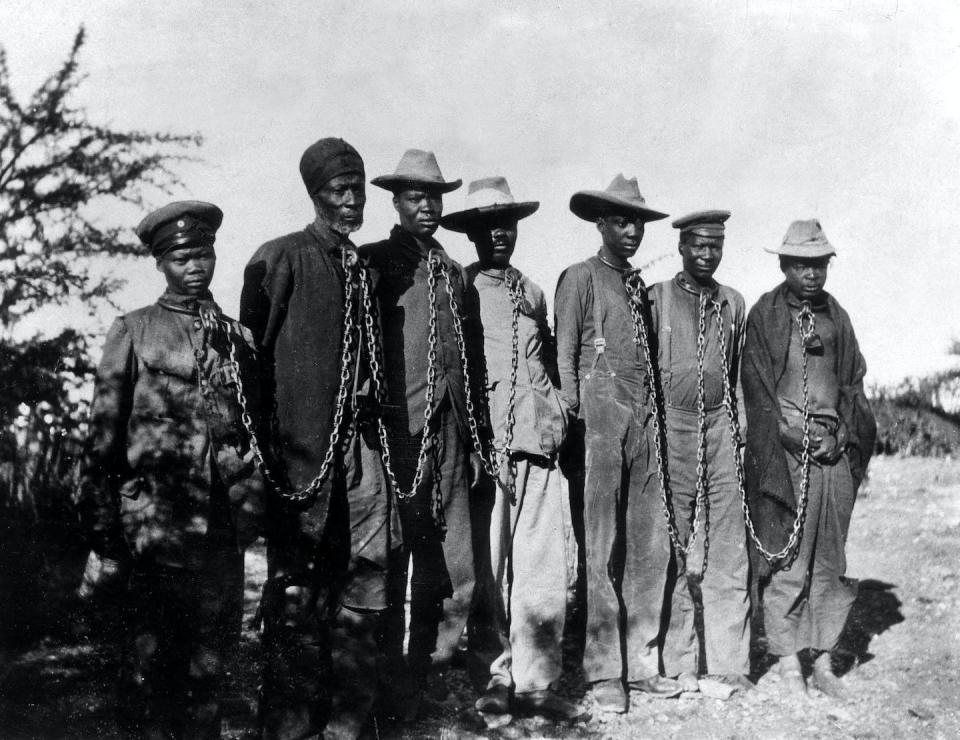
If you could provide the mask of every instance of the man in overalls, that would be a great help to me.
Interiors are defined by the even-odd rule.
[[[583,664],[600,710],[623,713],[628,709],[625,686],[660,697],[679,694],[679,684],[659,674],[658,638],[667,565],[670,553],[649,433],[649,385],[647,357],[638,344],[648,340],[649,313],[644,288],[628,260],[638,251],[646,223],[667,217],[646,205],[635,180],[618,175],[605,191],[581,191],[571,196],[570,209],[579,217],[595,223],[603,241],[598,255],[567,269],[560,277],[555,300],[558,360],[562,399],[584,424],[585,474],[583,510],[587,595],[586,639]]]
[[[748,315],[743,361],[742,382],[748,420],[746,466],[751,518],[760,543],[769,551],[783,546],[783,558],[769,557],[757,562],[769,579],[762,597],[768,652],[778,657],[783,689],[801,696],[807,692],[797,653],[809,648],[815,656],[812,685],[826,694],[843,695],[844,687],[831,669],[831,652],[836,646],[857,593],[857,582],[846,579],[845,544],[855,498],[873,449],[877,427],[862,385],[866,369],[848,314],[824,288],[829,261],[836,252],[816,219],[792,222],[780,248],[766,250],[778,255],[785,282],[760,298]],[[798,542],[791,536],[797,516],[803,530]]]
[[[672,222],[680,232],[678,248],[684,268],[672,280],[656,284],[650,290],[652,318],[657,339],[665,417],[670,492],[680,544],[674,544],[675,562],[671,568],[667,597],[672,599],[669,627],[664,640],[663,657],[666,676],[677,676],[686,691],[697,691],[700,669],[709,675],[703,680],[723,683],[715,688],[718,697],[749,688],[749,636],[748,559],[736,459],[739,454],[728,412],[736,413],[736,388],[745,323],[745,301],[737,291],[717,283],[713,278],[722,258],[727,210],[695,212]],[[702,646],[695,627],[695,601],[701,599],[703,614]]]

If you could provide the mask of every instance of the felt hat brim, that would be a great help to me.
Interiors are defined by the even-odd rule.
[[[483,223],[496,218],[514,218],[518,220],[528,217],[538,210],[540,203],[535,201],[514,203],[498,204],[473,208],[448,214],[442,218],[440,223],[445,229],[461,233],[467,232],[471,226]]]
[[[391,174],[376,177],[371,180],[371,184],[394,193],[408,189],[421,189],[443,193],[449,193],[461,187],[462,183],[461,179],[449,182],[417,178],[412,176],[403,176]]]
[[[836,251],[832,245],[828,242],[809,245],[797,245],[785,244],[775,248],[764,248],[766,252],[780,256],[785,256],[808,259],[816,259],[828,256],[836,256]]]
[[[635,214],[647,222],[657,221],[668,217],[668,214],[660,212],[630,200],[624,199],[605,191],[590,191],[578,191],[571,197],[569,206],[571,211],[580,218],[589,221],[594,221],[600,216],[613,211],[624,211]]]

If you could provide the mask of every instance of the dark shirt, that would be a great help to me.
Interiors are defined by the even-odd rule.
[[[605,341],[604,353],[608,369],[616,373],[617,381],[635,389],[640,393],[647,374],[645,360],[635,342],[633,321],[623,280],[624,272],[609,266],[595,256],[566,269],[558,281],[554,305],[557,340],[558,369],[561,395],[566,406],[573,411],[579,410],[579,384],[585,374],[589,372],[596,358],[595,339],[602,337]],[[594,300],[599,300],[602,328],[596,328],[594,318]],[[600,282],[595,286],[591,277],[591,263]]]
[[[475,299],[465,294],[462,267],[448,256],[439,242],[431,238],[422,244],[398,226],[394,226],[388,239],[361,247],[361,255],[368,259],[377,276],[375,292],[380,312],[387,399],[383,410],[391,424],[403,428],[412,436],[424,428],[429,361],[430,305],[427,259],[431,250],[440,260],[446,277],[438,276],[435,284],[436,328],[435,365],[437,372],[433,403],[435,410],[446,396],[452,405],[462,432],[468,434],[465,385],[461,358],[447,289],[448,281],[458,308],[465,337],[474,401],[479,397],[479,388],[482,381],[482,351],[475,344],[482,336]]]
[[[682,272],[672,280],[656,284],[649,290],[654,331],[657,336],[661,381],[667,406],[688,410],[696,410],[698,402],[698,370],[697,345],[699,326],[700,289],[691,277]],[[724,381],[735,389],[739,374],[738,365],[745,327],[745,306],[742,296],[731,288],[715,284],[713,290],[709,291],[704,318],[704,355],[703,368],[705,409],[710,410],[722,406]],[[714,301],[720,302],[723,323],[729,376],[723,378],[719,339]]]
[[[838,331],[824,300],[817,304],[813,304],[815,337],[813,346],[807,351],[808,407],[810,412],[836,417],[839,397],[839,381],[836,372]],[[787,300],[792,320],[787,362],[784,371],[777,384],[777,392],[783,409],[802,412],[803,406],[802,349],[799,331],[796,320],[801,310],[802,302],[789,294]]]

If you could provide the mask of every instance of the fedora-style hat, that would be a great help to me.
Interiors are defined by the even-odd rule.
[[[372,184],[394,193],[412,187],[417,187],[444,193],[450,192],[460,187],[462,183],[461,179],[448,182],[444,180],[433,152],[416,149],[408,149],[403,155],[394,173],[376,177],[371,180]]]
[[[767,252],[783,256],[788,256],[812,259],[835,255],[837,251],[828,240],[820,224],[819,220],[815,219],[793,221],[789,227],[779,248],[764,248]]]
[[[441,225],[448,230],[462,233],[468,231],[471,225],[495,218],[514,218],[518,220],[529,216],[539,208],[539,201],[516,202],[513,196],[506,179],[500,176],[493,176],[472,181],[469,185],[463,210],[448,214],[441,219]]]
[[[623,211],[637,215],[645,222],[655,221],[665,218],[669,215],[649,208],[639,190],[636,178],[625,179],[622,173],[616,176],[606,190],[602,191],[589,190],[579,191],[571,197],[569,207],[573,213],[584,220],[595,221],[598,217],[614,212]]]

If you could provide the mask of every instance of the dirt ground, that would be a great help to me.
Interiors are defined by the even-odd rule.
[[[837,701],[814,693],[803,702],[782,696],[762,652],[762,641],[756,646],[757,690],[725,702],[704,698],[634,701],[628,714],[610,719],[593,712],[577,674],[565,677],[565,689],[591,712],[589,718],[572,724],[557,724],[519,716],[499,729],[488,728],[471,707],[476,695],[464,669],[453,670],[426,704],[423,718],[415,724],[379,727],[381,737],[402,738],[436,737],[731,738],[882,738],[912,736],[928,738],[960,738],[960,492],[960,461],[880,457],[871,464],[868,484],[862,490],[855,509],[848,546],[848,575],[860,581],[859,594],[836,662],[851,697]],[[112,716],[113,678],[116,667],[113,644],[96,637],[110,632],[109,614],[82,617],[74,612],[54,620],[26,650],[0,655],[0,738],[117,738]],[[239,671],[231,679],[224,736],[247,740],[254,737],[259,635],[248,629],[244,635]],[[263,574],[262,552],[248,556],[247,625],[251,620]]]

